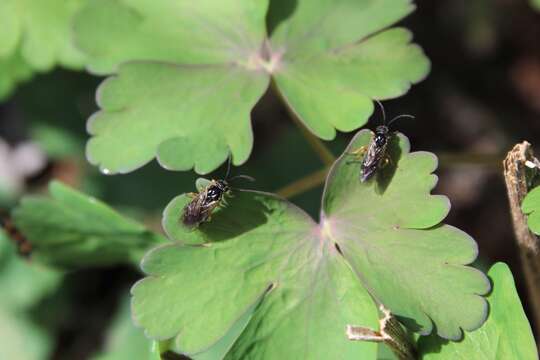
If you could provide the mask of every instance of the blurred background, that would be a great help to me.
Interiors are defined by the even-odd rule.
[[[432,63],[432,69],[426,80],[413,87],[407,95],[384,103],[389,117],[404,113],[416,115],[416,120],[399,119],[393,126],[410,138],[413,150],[432,151],[440,157],[439,184],[433,192],[448,195],[453,205],[446,222],[464,230],[475,238],[481,248],[478,266],[485,268],[497,261],[504,261],[511,267],[526,311],[529,305],[512,228],[501,164],[506,153],[516,143],[526,139],[534,145],[540,145],[540,14],[526,0],[450,0],[440,1],[418,0],[416,11],[401,23],[413,32],[415,41],[423,48]],[[142,221],[159,232],[161,211],[176,194],[194,190],[195,174],[164,171],[154,162],[129,175],[105,176],[87,163],[84,155],[86,119],[96,110],[95,89],[102,79],[80,72],[57,69],[49,73],[38,75],[17,88],[13,95],[0,104],[0,207],[10,209],[23,194],[44,192],[50,179],[58,179],[88,194],[98,197],[123,213]],[[98,356],[107,344],[107,332],[119,310],[124,308],[124,294],[140,274],[129,266],[104,269],[77,271],[60,276],[50,275],[43,284],[52,284],[24,308],[24,321],[19,325],[27,337],[31,334],[44,343],[43,354],[52,359],[83,359]],[[233,168],[233,174],[249,174],[258,180],[253,186],[262,191],[276,191],[297,180],[321,170],[323,165],[275,95],[269,91],[252,111],[256,145],[249,160],[242,168]],[[316,186],[290,199],[318,218],[322,187]],[[353,134],[339,134],[338,138],[327,145],[337,155],[342,151]],[[367,125],[373,129],[382,119],[377,112]],[[4,284],[7,275],[1,275],[5,261],[0,258],[0,284]],[[222,177],[226,169],[221,168],[213,175]],[[27,273],[17,281],[34,278]]]

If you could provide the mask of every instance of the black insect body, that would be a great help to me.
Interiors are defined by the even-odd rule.
[[[194,198],[185,206],[182,218],[183,224],[189,227],[196,227],[202,223],[209,220],[214,209],[223,203],[225,194],[230,193],[230,186],[226,180],[212,180],[205,188],[198,193],[193,193],[190,195]]]
[[[245,175],[239,175],[229,178],[231,163],[230,157],[229,160],[225,180],[211,180],[204,188],[200,189],[198,193],[193,193],[187,194],[193,198],[184,208],[181,220],[184,225],[191,228],[195,228],[204,222],[209,221],[214,210],[219,206],[226,204],[225,196],[231,194],[231,189],[230,182],[241,178],[253,181],[255,180],[253,178]]]
[[[400,118],[405,117],[415,118],[410,115],[399,115],[391,120],[387,125],[381,125],[377,126],[373,138],[367,146],[363,146],[351,153],[357,157],[362,158],[361,163],[361,169],[360,178],[361,182],[365,182],[372,178],[377,172],[381,168],[391,161],[387,154],[388,145],[394,132],[391,132],[389,127],[391,123]],[[377,101],[383,113],[383,121],[386,122],[386,117],[384,109],[381,103]]]
[[[392,134],[387,126],[381,125],[376,128],[374,137],[368,146],[364,157],[361,164],[361,174],[360,179],[362,183],[368,180],[376,173],[378,169],[385,165],[389,160],[386,154],[388,143]]]

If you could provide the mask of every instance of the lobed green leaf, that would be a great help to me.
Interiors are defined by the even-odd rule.
[[[96,199],[84,195],[58,182],[52,182],[49,188],[51,198],[33,196],[24,198],[19,206],[14,211],[13,215],[16,224],[31,243],[33,247],[33,260],[61,267],[76,268],[124,263],[138,262],[146,250],[164,241],[162,237],[149,231],[143,226],[122,216]]]
[[[487,303],[481,296],[489,291],[489,283],[482,273],[466,265],[476,258],[477,246],[469,236],[455,228],[438,224],[448,213],[449,205],[447,198],[428,194],[437,181],[432,173],[436,166],[435,155],[423,152],[409,153],[408,139],[401,135],[393,137],[390,147],[391,165],[381,170],[374,180],[364,183],[359,180],[359,165],[350,162],[349,151],[368,142],[371,136],[369,131],[360,131],[342,156],[335,164],[327,179],[320,224],[316,223],[299,208],[270,194],[238,189],[212,215],[211,221],[202,224],[195,230],[184,228],[179,218],[189,199],[185,194],[175,198],[164,212],[163,226],[174,243],[156,248],[147,254],[142,263],[142,269],[148,276],[133,287],[132,309],[135,320],[152,340],[173,340],[176,351],[192,356],[220,341],[235,322],[249,313],[251,318],[226,355],[229,359],[252,358],[270,359],[282,357],[320,359],[376,358],[377,348],[374,344],[346,341],[345,330],[346,324],[356,324],[375,329],[378,325],[376,303],[382,303],[415,331],[430,333],[434,321],[439,335],[454,339],[462,336],[461,329],[471,330],[479,327],[486,319]]]
[[[493,284],[493,290],[487,298],[490,306],[490,315],[482,327],[472,333],[466,333],[464,339],[459,342],[449,342],[434,336],[420,339],[419,344],[423,360],[459,360],[472,359],[485,360],[508,359],[538,359],[538,353],[530,325],[525,314],[515,287],[511,271],[505,263],[497,263],[491,267],[488,274]]]
[[[411,34],[403,29],[383,30],[412,11],[413,7],[409,0],[360,1],[342,0],[331,2],[318,0],[316,4],[305,0],[295,2],[234,0],[220,1],[175,1],[97,0],[84,7],[75,18],[75,32],[78,45],[89,55],[89,69],[101,74],[116,74],[98,89],[98,100],[101,110],[89,120],[88,129],[91,135],[87,150],[88,159],[107,173],[124,173],[138,168],[155,158],[166,168],[174,170],[194,169],[202,174],[215,170],[231,153],[234,165],[245,163],[251,151],[253,140],[249,116],[252,109],[272,81],[285,102],[310,130],[323,139],[332,139],[337,131],[351,131],[364,124],[373,110],[372,99],[384,99],[400,96],[428,73],[429,63],[419,48],[410,44]],[[273,33],[269,38],[267,28]]]

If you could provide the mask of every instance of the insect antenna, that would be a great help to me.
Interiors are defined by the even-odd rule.
[[[225,179],[229,179],[229,177],[231,169],[231,164],[232,156],[230,153],[228,157],[227,167],[227,171],[225,177]]]
[[[395,121],[400,118],[408,118],[415,119],[415,116],[407,114],[401,114],[403,115],[399,115],[395,117],[389,122],[387,126],[389,126]]]
[[[247,175],[237,175],[227,180],[230,182],[240,179],[244,179],[252,182],[256,181],[255,178],[252,177]]]
[[[381,110],[383,117],[383,125],[386,125],[386,113],[383,105],[379,100],[375,99],[373,99],[379,106]]]

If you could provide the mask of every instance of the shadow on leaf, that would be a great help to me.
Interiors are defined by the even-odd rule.
[[[225,198],[226,203],[214,211],[210,221],[201,224],[197,230],[203,233],[209,242],[218,242],[233,238],[256,228],[266,223],[272,211],[267,205],[264,198],[256,193],[239,190],[233,190],[232,195]]]
[[[390,141],[388,145],[387,154],[389,162],[386,166],[380,168],[377,173],[376,178],[376,189],[377,193],[381,195],[385,192],[392,180],[394,176],[397,169],[397,164],[400,159],[402,151],[399,145],[399,137],[394,135],[390,139]]]

